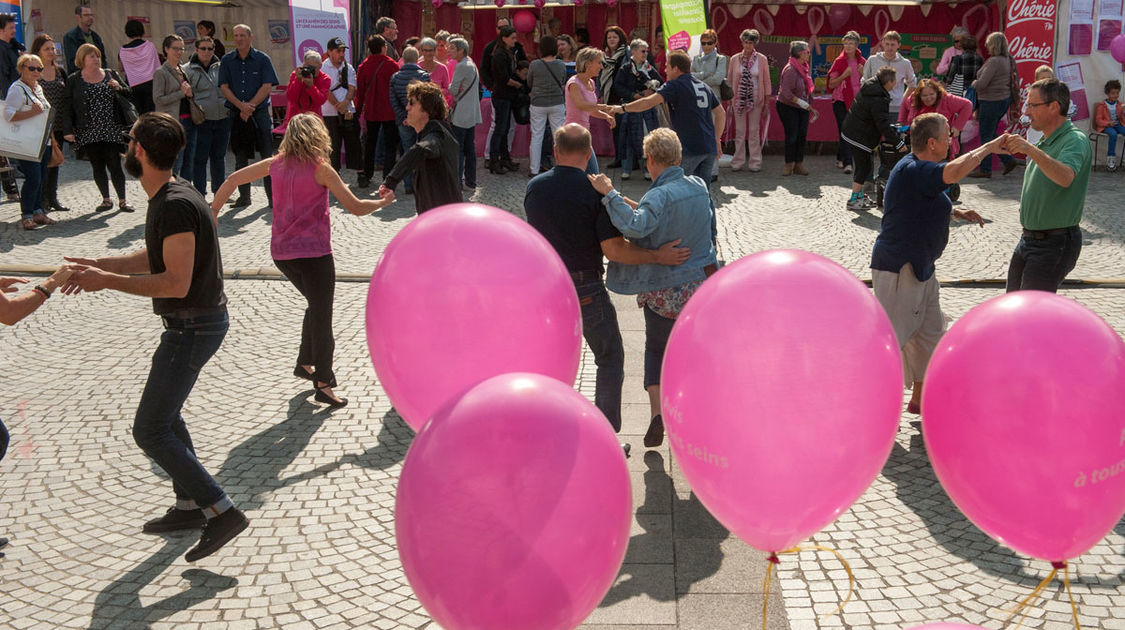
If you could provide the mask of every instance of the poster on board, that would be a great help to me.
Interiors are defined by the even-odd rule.
[[[660,4],[664,34],[666,38],[667,50],[686,50],[691,57],[700,53],[699,39],[703,31],[707,29],[706,9],[704,5],[704,0],[663,0]]]
[[[289,0],[292,50],[295,68],[303,65],[303,54],[309,50],[315,50],[323,56],[326,51],[325,47],[330,38],[339,37],[351,42],[349,30],[349,19],[350,5],[348,0]],[[351,61],[351,51],[349,47],[345,60]]]

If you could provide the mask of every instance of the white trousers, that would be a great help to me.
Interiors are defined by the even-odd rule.
[[[549,124],[551,134],[565,123],[566,112],[565,103],[551,107],[544,107],[530,106],[530,119],[531,135],[529,152],[530,160],[530,173],[537,174],[541,165],[541,157],[545,122]]]

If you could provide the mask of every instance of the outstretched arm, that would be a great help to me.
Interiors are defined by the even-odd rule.
[[[219,211],[233,193],[238,186],[248,184],[269,175],[270,166],[275,158],[271,157],[247,166],[230,175],[223,183],[214,195],[211,205],[213,215],[217,219]]]

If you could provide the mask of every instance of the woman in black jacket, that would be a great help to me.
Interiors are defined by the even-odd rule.
[[[499,36],[490,61],[492,74],[491,104],[494,112],[495,126],[489,153],[492,157],[489,170],[494,174],[504,174],[507,170],[516,171],[519,167],[512,162],[507,143],[507,139],[512,119],[512,106],[521,85],[516,76],[516,59],[513,51],[517,38],[516,30],[510,26],[506,25],[499,28]]]
[[[658,72],[649,61],[649,45],[644,40],[634,39],[629,45],[629,56],[624,58],[614,80],[614,91],[622,103],[628,103],[651,94],[663,83]],[[643,166],[643,140],[646,134],[659,126],[655,108],[641,112],[633,112],[625,113],[623,119],[622,142],[624,155],[617,156],[621,158],[622,179],[626,180],[630,178],[634,160],[641,159],[645,179],[651,178]]]
[[[459,173],[459,144],[447,119],[447,106],[440,88],[432,82],[414,82],[408,86],[405,125],[414,129],[418,135],[418,139],[397,163],[394,168],[386,177],[379,191],[380,197],[393,199],[393,190],[408,175],[412,175],[417,214],[421,213],[439,206],[463,202]],[[501,137],[502,144],[506,145],[506,133]],[[497,127],[499,132],[499,117]]]
[[[901,152],[906,150],[906,143],[899,135],[892,123],[893,118],[890,112],[890,91],[896,83],[896,71],[890,66],[879,69],[875,77],[864,82],[844,122],[840,135],[851,147],[855,169],[853,175],[852,194],[847,204],[849,210],[868,210],[876,205],[865,198],[862,192],[864,184],[873,172],[873,155],[881,138],[892,144]]]

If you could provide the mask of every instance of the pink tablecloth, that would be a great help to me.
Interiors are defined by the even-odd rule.
[[[831,96],[813,98],[813,105],[819,113],[818,119],[814,122],[810,122],[807,134],[807,141],[814,142],[834,142],[838,140],[838,131],[833,111]],[[771,118],[767,136],[768,141],[784,142],[784,130],[778,117],[776,107],[776,97],[771,97],[769,106]]]
[[[591,131],[594,149],[596,154],[602,156],[612,156],[614,152],[612,132],[607,122],[594,118],[591,122]],[[478,155],[484,155],[487,148],[486,142],[490,125],[492,110],[490,98],[484,98],[481,102],[482,123],[476,127],[475,134],[476,148]],[[511,149],[511,156],[524,157],[529,154],[530,136],[530,129],[528,125],[514,125],[515,133]]]

